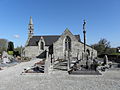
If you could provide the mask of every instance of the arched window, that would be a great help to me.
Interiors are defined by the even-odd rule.
[[[66,51],[70,51],[71,49],[71,40],[69,36],[67,36],[65,40],[65,49]]]
[[[88,55],[89,57],[90,55],[90,50],[88,48],[86,51]]]
[[[41,42],[41,50],[44,50],[44,44],[45,43]]]

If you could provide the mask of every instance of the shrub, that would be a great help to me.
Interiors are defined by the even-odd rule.
[[[8,51],[9,56],[10,55],[13,55],[13,51]]]

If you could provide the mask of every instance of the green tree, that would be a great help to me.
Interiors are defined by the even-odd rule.
[[[13,42],[9,41],[11,42],[8,42],[8,47],[7,51],[14,51],[14,46]]]
[[[97,50],[98,54],[98,55],[105,54],[111,54],[115,52],[115,49],[111,48],[110,42],[103,38],[104,39],[100,39],[100,41],[96,44],[91,45],[93,48]]]
[[[8,41],[5,39],[0,39],[0,53],[4,52],[2,51],[7,51],[7,49]]]
[[[7,51],[9,55],[13,55],[14,53],[14,46],[13,42],[9,41],[11,42],[8,42],[8,47]]]
[[[18,51],[21,56],[21,54],[24,48],[21,46],[17,46],[14,50],[14,51]]]

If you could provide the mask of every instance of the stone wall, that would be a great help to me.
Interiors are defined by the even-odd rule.
[[[66,36],[69,36],[71,40],[71,52],[70,52],[72,56],[73,57],[77,57],[78,48],[80,50],[82,50],[82,46],[80,49],[79,46],[80,48],[80,44],[74,35],[72,35],[72,34],[69,30],[65,30],[65,31],[58,40],[58,41],[53,44],[54,50],[54,55],[55,59],[60,58],[60,59],[64,59],[65,57],[65,52],[66,54],[65,49],[65,42]]]
[[[46,49],[47,51],[48,46],[45,46],[45,41],[44,40],[42,36],[38,43],[38,46],[26,46],[24,50],[24,54],[26,58],[27,57],[33,58],[39,55],[45,51]],[[42,51],[41,46],[41,42],[43,42],[44,44],[44,49]]]
[[[53,43],[53,57],[56,59],[65,59],[67,56],[68,55],[66,51],[65,50],[65,40],[67,36],[70,37],[71,41],[71,49],[70,53],[71,57],[76,58],[80,59],[78,60],[82,59],[84,51],[84,44],[78,41],[74,35],[67,29],[66,29],[61,36],[57,41]],[[41,50],[40,45],[41,47],[41,42],[43,42],[44,44],[45,45],[45,41],[44,40],[42,36],[38,44],[38,46],[26,46],[24,51],[25,57],[35,57],[39,55],[43,52],[48,49],[48,46],[45,46],[44,45],[44,50]],[[96,56],[97,58],[97,51],[91,48],[90,46],[86,45],[86,50],[90,51],[89,52],[89,56],[90,58],[92,54],[94,59]]]
[[[39,47],[37,46],[26,46],[24,50],[24,53],[25,57],[30,57],[31,58],[36,57],[39,53]]]
[[[57,41],[53,44],[54,58],[56,59],[60,58],[58,59],[65,59],[65,52],[66,54],[65,49],[65,40],[66,36],[69,36],[71,40],[71,52],[70,52],[72,57],[75,58],[79,57],[78,58],[78,59],[82,59],[82,54],[84,51],[84,44],[78,41],[74,35],[68,30],[65,30],[65,31],[58,40],[59,41]],[[90,52],[90,58],[92,54],[93,51],[93,56],[94,54],[93,58],[97,57],[97,51],[93,49],[87,45],[86,47],[86,51],[88,49]]]
[[[87,44],[86,49],[87,51],[87,49],[90,50],[90,57],[91,57],[93,53],[93,58],[96,58],[97,56],[97,51],[89,46]]]
[[[26,58],[27,57],[33,58],[39,55],[46,50],[47,50],[48,47],[46,46],[44,46],[44,50],[40,50],[39,46],[26,46],[24,50],[24,54]]]

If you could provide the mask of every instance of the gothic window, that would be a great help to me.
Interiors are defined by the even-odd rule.
[[[87,49],[86,51],[88,55],[89,57],[90,55],[90,50]]]
[[[44,50],[44,44],[45,43],[41,42],[41,50]]]
[[[69,36],[67,36],[65,40],[65,50],[67,51],[71,50],[71,40]]]

